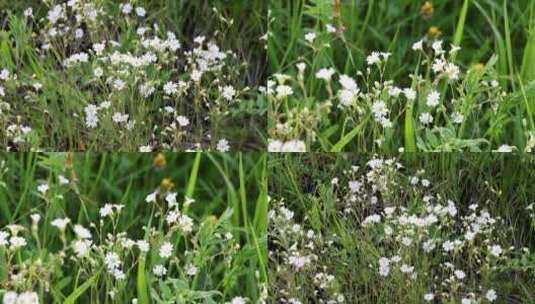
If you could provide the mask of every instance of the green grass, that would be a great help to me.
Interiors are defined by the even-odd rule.
[[[254,302],[262,297],[262,290],[267,282],[267,223],[267,190],[266,167],[267,155],[251,153],[247,154],[168,153],[163,157],[155,154],[27,153],[1,154],[2,168],[0,195],[0,231],[7,231],[7,224],[16,224],[26,228],[18,234],[27,240],[27,247],[12,251],[0,245],[0,294],[12,290],[19,292],[36,291],[41,302],[70,303],[126,303],[137,297],[139,303],[222,303],[240,295]],[[194,220],[193,232],[189,235],[168,229],[162,217],[167,214],[164,197],[156,203],[146,203],[145,197],[158,188],[163,192],[170,181],[174,184],[169,190],[176,192],[180,210]],[[95,247],[85,259],[76,258],[72,250],[73,224],[80,224],[91,230]],[[124,264],[125,280],[115,280],[107,271],[102,260],[104,252],[119,251]],[[149,241],[151,250],[146,253],[135,250],[123,250],[117,241],[105,240],[107,234],[116,235],[124,231],[129,239]],[[106,203],[123,204],[124,208],[118,216],[99,218],[99,209]],[[158,256],[158,248],[165,239],[172,241],[176,249],[169,263]],[[67,244],[63,244],[63,234],[50,224],[52,220],[64,217],[72,219],[64,235]],[[166,264],[169,272],[162,278],[155,276],[152,269],[158,263]],[[187,260],[198,267],[197,275],[189,277],[184,275]],[[41,214],[41,220],[37,229],[31,228],[30,214]],[[29,267],[18,284],[12,277],[24,267]],[[37,186],[46,182],[51,188],[44,194],[37,192]],[[67,185],[60,185],[57,178],[61,175],[72,181]],[[188,207],[183,206],[185,196],[196,200]],[[226,233],[233,236],[232,240],[224,241]],[[110,298],[110,291],[115,292],[115,299]],[[149,225],[154,231],[145,230]]]
[[[530,181],[534,178],[532,169],[535,159],[530,156],[505,156],[493,154],[461,154],[453,153],[431,154],[421,153],[403,154],[396,158],[405,166],[397,173],[385,174],[385,179],[376,179],[385,183],[386,188],[376,192],[378,202],[373,204],[368,194],[377,175],[368,175],[369,184],[364,184],[362,192],[352,201],[345,189],[349,181],[360,180],[368,169],[366,163],[373,155],[342,153],[335,154],[309,153],[305,155],[281,155],[272,157],[268,165],[272,174],[269,180],[273,212],[278,212],[280,204],[295,213],[292,220],[270,219],[274,222],[270,229],[271,252],[269,268],[271,276],[270,304],[294,298],[304,303],[334,300],[341,294],[347,303],[425,303],[422,295],[436,289],[435,299],[442,303],[457,303],[472,290],[481,303],[490,303],[483,298],[486,289],[492,287],[498,294],[497,303],[531,303],[535,298],[533,277],[535,213],[525,209],[531,203],[535,189]],[[380,211],[387,206],[395,206],[416,212],[422,208],[422,196],[434,194],[437,200],[452,200],[457,208],[456,225],[432,228],[429,233],[444,239],[459,238],[454,234],[468,223],[461,218],[469,213],[468,205],[475,204],[499,220],[494,235],[503,248],[511,248],[492,271],[486,268],[478,269],[480,260],[484,265],[486,245],[478,240],[458,252],[443,256],[438,249],[425,255],[417,236],[413,238],[417,244],[405,248],[384,235],[382,224],[366,230],[361,225],[363,218],[374,213],[385,215]],[[413,280],[393,269],[388,277],[379,277],[377,259],[390,253],[401,255],[403,262],[416,267],[419,276]],[[447,277],[439,264],[450,261],[470,274],[457,289],[448,289]],[[299,270],[288,266],[287,254],[306,256],[311,253],[318,257]],[[409,184],[408,178],[417,174],[418,170],[426,170],[421,176],[432,182],[429,191],[424,191]],[[315,278],[321,272],[335,277],[325,287],[319,287]],[[407,231],[419,236],[421,231],[407,226]],[[347,173],[352,166],[359,166],[359,173]],[[310,229],[316,236],[309,239],[305,237]],[[336,177],[340,180],[335,187],[330,181]],[[442,282],[434,282],[433,276],[444,278]],[[394,235],[402,234],[394,225]],[[439,296],[439,290],[445,293]]]

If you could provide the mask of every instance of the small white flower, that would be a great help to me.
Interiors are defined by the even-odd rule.
[[[28,18],[33,17],[33,9],[30,7],[26,9],[23,14],[24,14],[24,16]]]
[[[336,71],[332,68],[323,68],[318,71],[315,76],[319,79],[322,79],[328,82],[330,81],[335,72]]]
[[[48,184],[42,184],[37,187],[37,190],[44,195],[49,189],[49,188]]]
[[[380,53],[378,52],[372,52],[366,59],[368,65],[370,65],[377,64],[381,62]]]
[[[169,206],[172,207],[177,205],[177,199],[176,201],[177,193],[175,192],[171,192],[167,194],[165,199]]]
[[[317,37],[315,33],[311,32],[305,35],[305,40],[310,43],[313,43],[316,38]]]
[[[177,117],[176,119],[177,121],[181,127],[185,127],[189,125],[190,122],[188,118],[184,116],[180,116],[182,115],[178,116]]]
[[[168,258],[172,255],[173,249],[173,247],[171,243],[169,242],[164,242],[159,251],[159,256],[162,258]]]
[[[421,113],[419,117],[420,122],[425,125],[431,124],[433,122],[433,118],[431,114],[427,112],[423,112],[425,113]]]
[[[104,207],[100,208],[99,212],[101,217],[105,217],[113,214],[113,205],[109,204],[105,204]]]
[[[486,294],[485,297],[486,297],[488,301],[493,302],[497,299],[497,295],[495,290],[491,289],[489,289]]]
[[[156,198],[158,193],[159,192],[155,191],[146,196],[145,201],[145,202],[149,203],[156,202]]]
[[[419,40],[419,41],[413,44],[412,49],[415,51],[422,51],[423,49],[423,40]]]
[[[24,238],[16,236],[14,236],[10,238],[9,243],[11,244],[10,248],[13,249],[17,249],[26,246],[27,244],[26,240]]]
[[[153,273],[158,277],[162,277],[166,275],[167,274],[167,270],[164,265],[158,264],[153,267]]]
[[[490,250],[490,253],[496,257],[498,257],[502,254],[503,250],[501,247],[502,246],[497,245],[493,245],[492,247],[491,245],[489,252]]]
[[[19,294],[17,299],[16,304],[39,304],[39,299],[38,294],[32,291],[27,291]]]
[[[237,296],[239,297],[235,297],[231,300],[230,304],[245,304],[247,303],[247,299],[242,297]]]
[[[109,271],[111,271],[119,268],[121,264],[121,261],[117,253],[113,252],[108,252],[105,256],[104,258],[104,262]]]
[[[92,243],[90,240],[77,240],[73,242],[72,247],[73,245],[73,250],[77,256],[78,257],[82,257],[86,256],[89,251],[91,247]]]
[[[65,185],[69,184],[69,180],[62,175],[59,175],[58,178],[59,182],[61,185]]]
[[[83,239],[91,239],[92,237],[91,232],[87,229],[81,225],[77,224],[75,224],[73,229],[78,238]]]
[[[513,146],[509,146],[509,145],[504,144],[500,146],[496,151],[496,152],[505,153],[510,153],[512,152],[514,147]]]
[[[83,30],[79,28],[80,29],[76,29],[75,32],[75,37],[76,39],[80,39],[84,36],[84,32]]]
[[[103,43],[97,43],[93,44],[93,50],[97,53],[95,54],[100,54],[104,51],[105,47],[105,44]]]
[[[133,8],[131,4],[129,3],[125,3],[127,4],[122,4],[121,6],[121,10],[123,14],[127,15],[131,13]]]
[[[33,223],[35,224],[39,223],[39,222],[41,218],[42,217],[38,214],[37,213],[30,215],[30,217]]]
[[[461,270],[456,270],[455,269],[454,274],[457,278],[457,279],[461,280],[465,278],[466,276],[465,272]]]
[[[326,29],[328,33],[334,33],[336,32],[336,28],[331,24],[326,24]]]
[[[150,145],[146,145],[144,146],[140,146],[139,148],[139,152],[146,153],[150,152],[152,151],[152,147]]]
[[[463,115],[459,112],[454,112],[452,115],[452,119],[453,123],[457,124],[461,124],[464,120],[464,115]]]
[[[7,246],[9,243],[8,239],[10,234],[4,231],[0,231],[0,246]]]
[[[128,114],[124,114],[119,112],[117,112],[112,116],[112,120],[117,123],[122,123],[127,121],[129,116]]]
[[[285,97],[289,96],[293,94],[293,89],[290,87],[286,85],[280,85],[276,87],[277,99],[281,99]]]
[[[424,295],[424,300],[429,302],[433,300],[434,298],[434,294],[432,293],[428,293]]]
[[[432,91],[427,97],[426,105],[432,108],[433,108],[439,105],[440,99],[440,93],[439,93],[436,91]]]
[[[64,219],[59,218],[54,220],[51,223],[51,225],[56,227],[61,230],[65,230],[66,227],[69,222],[70,224],[70,219],[68,218],[62,218]]]
[[[222,139],[218,141],[217,146],[217,150],[220,152],[228,152],[230,149],[229,143],[226,139]]]
[[[142,7],[138,7],[134,10],[136,10],[136,14],[140,17],[144,17],[146,14],[146,10]]]
[[[170,81],[164,85],[163,89],[165,93],[165,94],[170,95],[176,94],[178,91],[178,84]]]
[[[403,91],[403,93],[408,100],[411,101],[415,100],[416,98],[416,91],[411,88],[405,88]]]
[[[4,294],[3,299],[3,304],[16,304],[17,302],[18,295],[16,292],[12,291],[8,291]]]
[[[225,100],[230,101],[235,97],[236,93],[235,89],[231,86],[226,86],[221,89],[221,94]]]
[[[186,274],[190,276],[195,276],[197,274],[198,270],[199,269],[192,264],[188,264],[186,267]]]

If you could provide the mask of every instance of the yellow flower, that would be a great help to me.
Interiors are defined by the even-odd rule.
[[[435,26],[431,26],[428,31],[428,34],[430,38],[436,38],[442,35],[442,32],[439,27]]]
[[[173,188],[175,185],[170,178],[164,178],[161,182],[160,187],[163,189],[167,190]]]
[[[423,18],[427,19],[431,17],[433,17],[432,16],[434,12],[434,8],[432,2],[428,1],[426,1],[421,8],[420,13],[421,14]]]
[[[155,157],[153,162],[154,166],[158,168],[162,168],[166,166],[166,158],[164,154],[162,153],[158,153]]]

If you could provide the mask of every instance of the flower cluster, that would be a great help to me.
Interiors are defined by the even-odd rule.
[[[221,49],[217,43],[218,35],[190,37],[192,41],[183,43],[177,38],[178,34],[165,29],[165,25],[149,23],[147,10],[129,3],[115,4],[90,1],[71,0],[51,6],[46,18],[37,20],[30,11],[25,16],[24,30],[33,31],[34,35],[28,43],[35,46],[34,55],[50,61],[55,70],[49,71],[51,79],[28,76],[25,70],[15,70],[11,67],[4,67],[0,75],[0,103],[1,123],[5,126],[1,144],[9,149],[26,150],[30,147],[41,144],[39,138],[51,137],[38,134],[44,129],[62,128],[53,117],[44,121],[35,120],[28,108],[52,115],[58,115],[57,110],[72,125],[79,129],[72,148],[83,151],[90,145],[107,149],[119,147],[131,151],[212,149],[226,151],[234,147],[234,143],[225,137],[231,135],[225,127],[231,119],[230,114],[238,115],[241,99],[246,99],[251,89],[244,86],[240,75],[245,64],[235,53]],[[69,143],[66,131],[60,137],[61,145]],[[59,83],[53,83],[54,76],[66,80]],[[120,18],[112,18],[118,8]],[[56,96],[56,100],[48,100],[49,96]],[[117,35],[105,35],[111,31]]]
[[[363,59],[364,68],[354,73],[339,73],[335,67],[320,66],[307,56],[302,57],[300,62],[284,71],[274,74],[268,82],[267,92],[271,108],[269,130],[270,142],[301,141],[309,150],[321,143],[321,148],[329,150],[337,142],[346,144],[355,137],[375,144],[370,149],[441,151],[462,150],[495,150],[501,152],[533,149],[533,134],[526,132],[525,137],[530,141],[523,147],[514,147],[503,133],[486,130],[487,121],[504,125],[508,122],[503,120],[517,96],[504,90],[493,69],[495,57],[485,65],[480,64],[464,70],[454,62],[460,47],[453,45],[447,50],[444,41],[429,37],[425,37],[412,45],[412,54],[417,60],[416,71],[399,79],[388,79],[388,64],[391,54],[383,52],[373,52]],[[309,33],[305,37],[305,43],[313,54],[321,53],[322,47],[329,48],[338,37],[337,33],[327,30],[323,34]],[[480,126],[481,132],[474,132],[474,125]],[[404,137],[396,137],[401,131]]]
[[[112,301],[120,296],[124,299],[125,291],[140,273],[139,266],[146,270],[148,284],[154,285],[150,288],[158,291],[159,298],[167,302],[195,301],[201,293],[206,301],[217,302],[228,301],[233,304],[249,303],[250,299],[241,296],[229,297],[218,292],[216,284],[197,284],[210,276],[217,277],[229,284],[237,284],[240,274],[222,271],[214,265],[237,265],[243,250],[231,227],[232,210],[228,209],[218,218],[209,215],[206,219],[197,218],[190,210],[195,206],[195,200],[189,197],[179,198],[178,192],[172,191],[172,182],[166,181],[139,202],[144,210],[151,210],[142,220],[141,231],[130,231],[122,219],[124,212],[132,212],[124,203],[102,203],[97,210],[89,211],[98,218],[95,222],[73,217],[69,217],[57,211],[51,212],[36,206],[27,219],[21,218],[21,224],[11,224],[0,228],[0,251],[2,255],[3,270],[8,277],[0,283],[4,303],[46,303],[57,297],[50,291],[70,277],[72,271],[80,282],[88,280],[96,290],[101,285],[106,292],[101,294]],[[60,175],[37,185],[34,191],[45,202],[44,206],[51,206],[53,201],[67,199],[62,195],[78,187],[78,180]],[[167,289],[173,290],[172,294],[164,293]],[[138,299],[128,299],[135,303]],[[25,222],[32,223],[26,226]]]
[[[522,256],[522,250],[515,248],[509,238],[505,221],[490,212],[491,202],[472,202],[466,204],[449,199],[441,192],[436,192],[434,183],[425,177],[425,170],[419,170],[410,175],[402,164],[394,159],[373,158],[363,166],[352,166],[328,183],[318,185],[317,192],[303,197],[309,210],[303,213],[289,209],[284,197],[274,201],[270,215],[270,266],[273,282],[272,298],[281,303],[306,303],[309,294],[322,303],[338,303],[368,299],[374,292],[357,292],[362,289],[388,290],[381,298],[386,302],[416,299],[420,302],[487,303],[500,301],[501,284],[497,284],[497,279],[516,256]]]

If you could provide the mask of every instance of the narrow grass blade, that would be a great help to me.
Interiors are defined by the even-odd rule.
[[[147,287],[146,274],[145,268],[146,260],[144,256],[139,259],[139,261],[137,275],[137,285],[138,303],[141,304],[148,304],[149,302],[148,285]]]
[[[415,152],[416,150],[415,133],[414,129],[413,106],[413,102],[410,102],[410,103],[405,112],[404,139],[405,137],[405,151],[408,152]]]
[[[368,115],[361,123],[348,133],[345,135],[332,147],[331,152],[341,152],[344,147],[358,134],[360,133],[366,124],[369,118],[369,116]]]
[[[453,45],[460,46],[462,41],[464,32],[464,28],[470,0],[465,0],[462,7],[455,32],[453,41]]]
[[[97,272],[90,278],[88,280],[78,287],[65,299],[64,304],[75,304],[78,298],[88,289],[94,284],[95,284],[98,279],[99,273]]]
[[[191,198],[193,195],[196,187],[196,183],[198,175],[201,157],[202,153],[198,152],[197,151],[194,161],[189,178],[186,192],[186,196]]]

